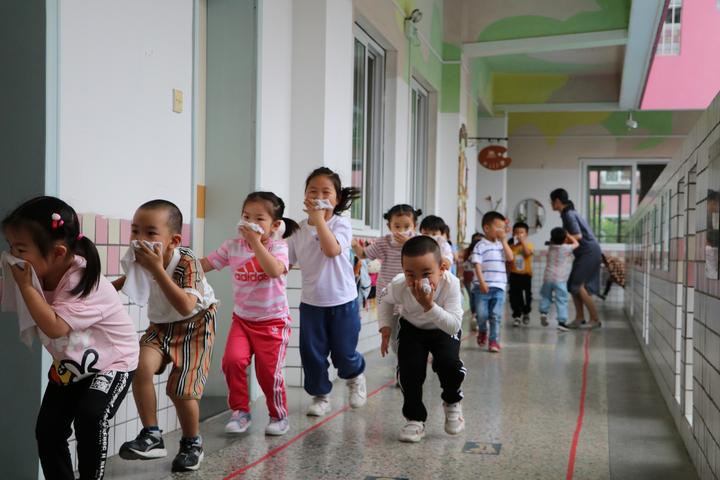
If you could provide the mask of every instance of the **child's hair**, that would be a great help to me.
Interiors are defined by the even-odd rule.
[[[422,215],[422,209],[415,209],[411,206],[407,204],[398,204],[389,209],[382,217],[389,222],[391,221],[392,217],[402,215],[408,216],[412,218],[414,224],[417,224],[418,217]]]
[[[293,220],[283,216],[285,208],[285,205],[282,199],[273,193],[265,191],[259,191],[251,193],[247,196],[243,204],[243,209],[249,202],[262,202],[269,207],[268,211],[274,221],[281,220],[285,223],[285,230],[283,234],[283,238],[286,238],[290,236],[299,229],[299,225]]]
[[[420,236],[416,236],[406,241],[401,250],[401,258],[410,257],[417,257],[432,253],[439,265],[442,261],[442,257],[440,248],[437,242],[432,237],[421,235]]]
[[[464,259],[468,259],[472,253],[477,243],[479,243],[483,236],[480,232],[475,232],[471,237],[471,241],[464,253]]]
[[[183,217],[179,208],[172,202],[162,199],[156,199],[147,202],[141,205],[137,210],[165,210],[168,215],[168,226],[172,234],[182,234]]]
[[[523,229],[527,232],[529,232],[529,227],[527,223],[523,222],[516,222],[513,226],[513,231],[516,229]]]
[[[444,233],[447,226],[443,219],[441,217],[433,215],[427,215],[422,221],[419,228],[420,230],[439,231],[442,233]]]
[[[335,189],[337,198],[337,204],[332,212],[335,214],[339,214],[349,209],[353,201],[360,197],[360,190],[355,187],[342,187],[341,181],[339,175],[332,170],[326,167],[319,167],[310,173],[306,180],[306,189],[313,178],[320,176],[324,176],[330,179]]]
[[[85,270],[79,282],[70,292],[74,295],[86,296],[98,287],[101,274],[101,262],[97,249],[92,241],[81,234],[79,219],[73,208],[63,201],[57,198],[48,196],[40,196],[32,199],[20,205],[1,222],[3,231],[9,228],[26,230],[31,236],[43,257],[48,256],[56,242],[62,242],[66,244],[70,252],[85,258],[86,262]]]
[[[482,220],[482,227],[490,225],[497,220],[505,221],[506,220],[504,216],[498,212],[494,211],[491,211],[484,214]]]
[[[451,235],[449,226],[446,223],[442,231],[442,232],[445,236],[448,244],[452,246]]]
[[[559,200],[562,204],[566,205],[569,210],[574,210],[574,204],[569,198],[568,192],[562,188],[557,188],[550,193],[550,198],[552,201]]]
[[[561,227],[557,227],[552,229],[550,235],[551,243],[556,245],[560,245],[564,244],[567,236],[565,229]]]

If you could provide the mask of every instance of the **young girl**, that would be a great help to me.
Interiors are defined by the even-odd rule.
[[[134,325],[111,283],[102,275],[99,254],[93,242],[81,235],[78,218],[74,210],[63,201],[53,197],[38,197],[19,206],[2,221],[2,229],[10,247],[13,262],[21,261],[11,267],[15,283],[53,361],[49,374],[49,380],[38,415],[36,430],[39,457],[46,478],[75,479],[67,442],[73,425],[77,442],[80,478],[103,478],[108,444],[109,424],[126,394],[138,362],[139,346]],[[33,285],[33,270],[39,281],[42,291]]]
[[[352,231],[349,219],[340,215],[349,207],[359,192],[354,188],[342,188],[338,174],[327,168],[322,167],[313,171],[306,180],[304,205],[309,218],[301,222],[299,232],[289,238],[289,251],[290,263],[299,265],[302,275],[300,351],[304,372],[304,388],[314,398],[306,413],[311,416],[323,416],[331,410],[329,395],[333,384],[329,381],[327,356],[330,355],[339,377],[346,380],[350,395],[349,402],[352,408],[362,407],[366,403],[365,361],[362,355],[356,351],[360,329],[360,321],[353,267],[350,258]]]
[[[243,205],[238,237],[224,242],[220,248],[200,261],[205,271],[231,266],[234,292],[233,320],[229,333],[222,365],[229,391],[229,405],[234,413],[225,428],[226,433],[237,434],[245,432],[251,424],[247,376],[246,371],[254,354],[257,379],[265,395],[270,421],[265,430],[266,435],[284,435],[289,430],[287,402],[284,379],[282,375],[291,326],[286,291],[286,278],[288,271],[288,248],[285,241],[274,238],[276,232],[284,225],[284,238],[291,235],[299,226],[293,221],[283,217],[285,206],[283,201],[272,192],[254,192],[247,197]]]

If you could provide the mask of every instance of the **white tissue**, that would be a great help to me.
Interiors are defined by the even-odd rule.
[[[421,286],[423,293],[428,294],[432,292],[432,288],[430,282],[428,278],[423,278],[421,281]]]
[[[161,247],[162,250],[162,243],[160,242],[152,242],[145,240],[139,241],[141,240],[131,240],[130,244],[133,248],[133,249],[137,250],[141,249],[141,242],[148,248],[153,251],[154,251],[154,247],[157,245]]]
[[[249,222],[242,220],[237,224],[238,230],[239,231],[244,226],[248,227],[251,230],[261,235],[265,233],[262,227],[255,223]]]
[[[335,209],[328,199],[315,199],[314,202],[316,211],[317,210],[324,210],[326,209],[331,210]]]

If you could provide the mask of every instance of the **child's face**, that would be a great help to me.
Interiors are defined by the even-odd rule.
[[[62,262],[68,251],[66,246],[61,243],[57,243],[51,250],[47,257],[43,256],[40,250],[34,241],[30,233],[25,229],[8,228],[3,231],[10,248],[10,253],[14,256],[23,260],[30,264],[38,277],[41,281],[47,275],[55,271]]]
[[[428,278],[433,288],[437,287],[444,268],[433,253],[428,253],[421,256],[402,256],[402,264],[405,275],[406,283],[410,287],[414,282],[424,278]]]
[[[483,230],[486,238],[491,241],[494,241],[498,239],[504,238],[505,230],[506,225],[504,221],[500,219],[495,219],[489,224],[483,225]]]
[[[412,217],[408,215],[401,214],[401,215],[393,215],[388,223],[389,230],[393,233],[404,233],[408,231],[414,232],[415,228],[415,224]]]
[[[305,192],[305,198],[308,200],[313,200],[324,199],[329,201],[334,206],[336,206],[338,202],[337,193],[334,185],[330,178],[324,175],[319,175],[312,178],[308,183]],[[331,210],[326,210],[325,218],[327,219],[331,217],[333,213]]]
[[[268,205],[263,201],[258,202],[247,202],[243,208],[242,219],[247,222],[258,224],[265,232],[262,236],[263,241],[268,239],[280,226],[282,220],[274,220],[268,210]]]
[[[169,213],[166,209],[160,208],[148,208],[146,209],[138,209],[133,216],[130,239],[139,241],[158,242],[162,243],[163,264],[166,268],[169,263],[174,249],[181,245],[182,237],[180,234],[172,232],[169,225]]]
[[[433,238],[443,237],[443,233],[441,230],[421,229],[421,234],[432,237]]]
[[[526,238],[528,234],[527,230],[523,228],[514,228],[513,231],[513,236],[516,238]]]

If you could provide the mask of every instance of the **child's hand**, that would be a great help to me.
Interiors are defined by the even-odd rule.
[[[383,327],[380,329],[381,337],[382,337],[381,342],[380,352],[382,357],[384,357],[388,354],[389,350],[389,342],[391,331],[390,327]]]
[[[317,209],[315,205],[314,200],[306,198],[304,202],[304,210],[308,215],[309,220],[311,224],[316,225],[320,222],[325,221],[325,214],[326,210],[322,209]]]
[[[405,244],[409,239],[409,237],[399,232],[393,232],[392,235],[393,239],[401,246]]]
[[[139,248],[135,250],[135,254],[136,262],[152,274],[155,275],[164,270],[162,253],[160,245],[154,245],[152,250],[143,242],[139,242]]]
[[[25,288],[32,288],[32,270],[29,264],[25,263],[23,266],[17,265],[11,265],[12,274],[17,285],[20,290],[22,290]]]
[[[425,311],[429,311],[433,305],[433,298],[436,286],[430,283],[431,288],[430,292],[426,293],[423,290],[422,283],[422,279],[413,281],[410,287],[411,288],[411,292],[420,305],[424,308]]]
[[[487,283],[483,280],[479,282],[479,288],[481,293],[485,294],[489,293],[489,287]]]
[[[244,225],[240,228],[240,232],[244,239],[252,245],[256,245],[259,243],[261,243],[262,235],[258,233],[246,225]]]

